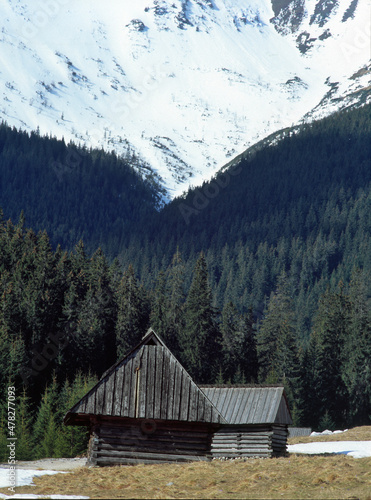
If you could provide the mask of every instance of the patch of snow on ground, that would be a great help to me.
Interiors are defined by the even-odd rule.
[[[310,436],[315,436],[328,435],[337,434],[341,433],[346,432],[349,430],[347,429],[345,430],[337,430],[333,431],[329,430],[325,430],[321,432],[315,432],[315,431],[310,434]]]
[[[333,453],[338,454],[345,454],[357,458],[371,457],[371,441],[335,441],[333,442],[324,442],[302,443],[292,445],[288,445],[288,452],[291,453],[316,454]],[[312,432],[309,436],[322,436],[340,434],[348,431],[348,429],[343,430],[337,430],[333,431],[329,430],[325,430],[321,432]]]
[[[342,454],[348,455],[354,458],[362,458],[371,457],[371,441],[336,441],[332,442],[325,442],[303,443],[291,445],[288,445],[288,453],[313,454],[323,454],[327,453]]]
[[[33,477],[37,476],[46,475],[44,474],[50,475],[58,473],[57,471],[46,470],[42,470],[38,471],[25,469],[25,470],[16,469],[16,486],[21,486],[28,485],[32,484]],[[2,488],[7,487],[11,485],[9,477],[9,469],[5,468],[0,468],[0,487]]]
[[[50,475],[60,473],[67,473],[62,471],[40,470],[16,469],[16,487],[20,486],[33,485],[33,478],[38,476],[45,475]],[[87,499],[90,498],[86,496],[66,495],[44,495],[26,494],[22,494],[8,495],[0,493],[0,499],[8,499],[12,498],[23,499],[35,499],[39,498],[62,499]],[[5,468],[0,468],[0,488],[5,488],[11,486],[9,475],[9,469]]]

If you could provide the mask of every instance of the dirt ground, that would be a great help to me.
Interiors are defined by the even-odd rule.
[[[48,459],[43,459],[32,461],[18,461],[16,465],[17,469],[40,470],[47,470],[64,471],[73,470],[77,468],[86,466],[86,458],[50,458]],[[0,468],[7,468],[9,464],[3,463],[5,464],[0,464]]]

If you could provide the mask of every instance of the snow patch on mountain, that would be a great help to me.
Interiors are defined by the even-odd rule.
[[[247,3],[241,0],[111,0],[104,2],[61,0],[4,0],[0,6],[0,118],[15,126],[61,137],[91,146],[113,150],[125,157],[145,176],[153,174],[166,189],[168,198],[179,195],[191,185],[197,185],[209,178],[229,160],[268,134],[306,119],[323,116],[344,106],[368,100],[370,82],[369,51],[370,39],[369,18],[370,0],[298,0],[286,1],[252,0]]]

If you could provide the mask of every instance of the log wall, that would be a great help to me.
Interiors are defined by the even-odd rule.
[[[206,460],[210,460],[211,431],[210,427],[204,424],[181,424],[177,422],[163,422],[155,420],[133,420],[122,421],[106,420],[93,425],[90,438],[88,464],[104,466],[109,465],[170,462],[182,462]]]
[[[287,446],[287,427],[279,425],[268,425],[266,426],[223,426],[213,434],[211,446],[211,453],[213,458],[242,458],[263,457],[282,456],[286,454]]]
[[[273,435],[272,433],[272,444],[273,456],[283,456],[287,454],[287,449],[288,427],[285,425],[278,425],[276,424],[272,426]]]
[[[171,422],[142,419],[105,419],[93,422],[88,454],[88,464],[101,466],[146,463],[203,461],[215,458],[246,458],[282,456],[286,455],[287,449],[287,426],[280,425],[242,426],[222,426],[218,428],[203,424],[184,424],[175,421]]]

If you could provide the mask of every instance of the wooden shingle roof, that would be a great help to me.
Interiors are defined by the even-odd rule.
[[[209,386],[200,388],[229,424],[283,424],[292,425],[292,420],[285,393],[283,387],[218,387]]]
[[[192,380],[190,376],[153,330],[149,330],[139,345],[134,348],[126,357],[119,361],[104,373],[100,381],[66,414],[63,422],[67,425],[75,424],[86,425],[89,421],[91,416],[105,416],[195,422],[218,423],[226,423],[224,419],[216,408]]]

